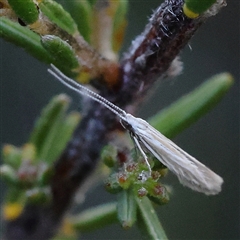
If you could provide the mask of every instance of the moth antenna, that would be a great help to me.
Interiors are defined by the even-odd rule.
[[[118,116],[121,119],[126,121],[126,112],[109,101],[103,97],[78,83],[72,79],[63,74],[59,69],[52,64],[51,65],[52,69],[48,69],[48,72],[51,74],[58,80],[63,84],[74,91],[82,95],[83,95],[87,96],[95,101],[96,101],[103,105]]]

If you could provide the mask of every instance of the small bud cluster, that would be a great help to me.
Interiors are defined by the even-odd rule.
[[[118,156],[116,148],[112,146],[107,146],[103,151],[105,154],[103,160],[105,161],[111,159],[112,163],[107,165],[112,167],[115,171],[108,178],[105,183],[105,187],[108,192],[113,193],[118,193],[124,190],[132,189],[136,196],[141,198],[145,196],[149,197],[153,201],[159,204],[164,204],[168,202],[169,198],[168,193],[166,187],[159,183],[159,179],[166,174],[166,167],[157,165],[155,166],[156,170],[152,171],[149,175],[148,168],[144,159],[140,156],[137,157],[134,153],[126,155],[131,157],[126,157],[126,161],[124,163],[122,162],[119,163],[117,156]],[[154,168],[154,160],[150,158],[149,161],[152,167]],[[106,149],[111,150],[106,154]],[[141,159],[138,159],[134,160],[134,156]]]

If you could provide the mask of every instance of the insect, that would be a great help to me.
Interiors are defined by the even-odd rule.
[[[57,79],[69,88],[82,95],[87,96],[96,101],[102,104],[107,108],[118,116],[124,127],[128,130],[136,145],[145,159],[150,173],[151,169],[148,160],[143,148],[147,149],[152,154],[172,172],[176,175],[182,184],[196,191],[204,193],[207,195],[214,195],[220,192],[223,179],[199,161],[187,153],[166,137],[154,128],[147,122],[141,118],[137,118],[118,107],[101,96],[64,75],[62,72],[53,65],[51,65],[52,69],[47,70]]]

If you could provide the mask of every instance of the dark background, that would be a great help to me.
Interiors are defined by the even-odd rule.
[[[159,217],[170,239],[240,239],[240,223],[239,219],[240,213],[240,189],[239,128],[239,80],[240,66],[239,62],[240,56],[240,24],[239,20],[240,8],[239,0],[228,1],[228,7],[222,9],[221,13],[207,21],[196,34],[190,43],[192,50],[187,46],[181,54],[184,65],[184,73],[175,79],[159,84],[156,92],[149,99],[139,112],[139,116],[147,118],[198,86],[206,79],[215,74],[225,71],[230,72],[235,78],[235,83],[229,92],[216,108],[195,124],[174,139],[176,143],[224,178],[223,190],[219,195],[210,197],[192,191],[181,186],[176,178],[170,173],[165,181],[175,189],[168,205],[157,208]],[[44,105],[48,103],[51,97],[65,91],[73,97],[72,108],[77,109],[79,100],[77,96],[53,79],[47,72],[47,66],[34,59],[22,50],[0,39],[1,114],[1,143],[9,143],[20,146],[27,140],[35,119]],[[129,27],[127,31],[124,47],[126,49],[134,37],[142,31],[153,9],[159,5],[159,1],[131,0],[129,14]],[[136,226],[124,232],[118,224],[94,232],[82,235],[83,239],[140,239],[140,234]],[[87,201],[83,204],[82,209],[117,199],[115,195],[110,195],[104,191],[102,181],[97,188],[91,189],[86,197]],[[5,187],[2,183],[1,190]]]

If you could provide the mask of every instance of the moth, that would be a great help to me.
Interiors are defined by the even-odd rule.
[[[52,69],[47,70],[57,79],[66,86],[79,94],[87,96],[103,105],[118,116],[123,126],[127,129],[144,158],[151,173],[151,168],[143,148],[146,149],[171,171],[176,175],[181,183],[193,190],[204,193],[207,195],[213,195],[217,194],[221,191],[221,187],[223,183],[223,179],[203,164],[183,150],[153,127],[147,122],[141,118],[137,118],[123,110],[98,94],[85,87],[64,75],[60,70],[53,65],[51,65]]]

